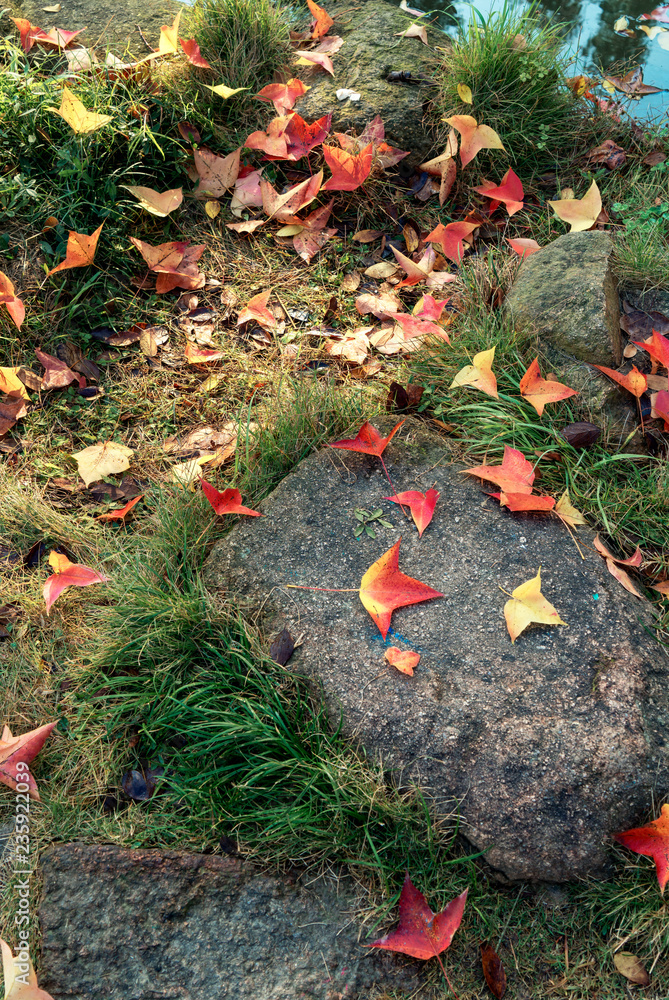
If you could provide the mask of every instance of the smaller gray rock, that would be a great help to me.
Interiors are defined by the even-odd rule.
[[[358,8],[342,3],[327,9],[335,21],[329,35],[340,35],[345,43],[333,57],[334,77],[318,69],[313,71],[300,67],[300,76],[311,89],[296,103],[296,111],[309,122],[333,112],[332,129],[342,132],[353,130],[359,135],[376,115],[380,115],[385,127],[386,142],[412,154],[404,162],[415,164],[427,159],[435,143],[429,119],[429,104],[436,91],[429,81],[419,83],[389,83],[386,79],[390,71],[409,71],[414,79],[433,76],[437,63],[433,46],[440,34],[434,28],[428,28],[429,47],[417,38],[401,38],[396,35],[411,26],[413,19],[385,0],[369,0]],[[338,101],[334,93],[343,87],[361,94],[360,102]],[[445,44],[445,36],[440,36],[439,44]]]
[[[58,845],[42,857],[43,895],[40,910],[42,937],[41,986],[56,1000],[219,1000],[335,1000],[370,996],[371,987],[405,989],[413,995],[421,982],[419,965],[403,957],[361,947],[355,913],[362,901],[350,878],[271,875],[240,859],[173,851],[128,850],[113,846],[74,844]]]
[[[610,265],[612,246],[611,236],[607,232],[589,231],[564,235],[523,260],[505,306],[512,316],[517,329],[535,332],[541,341],[554,346],[582,361],[616,368],[622,360],[622,340],[620,330],[620,309],[617,291]]]

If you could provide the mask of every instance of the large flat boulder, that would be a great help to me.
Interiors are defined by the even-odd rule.
[[[484,495],[479,483],[450,462],[444,439],[410,418],[394,438],[384,454],[397,490],[436,488],[441,494],[433,521],[421,539],[396,505],[383,500],[390,491],[377,458],[329,449],[310,455],[285,479],[263,505],[264,518],[243,520],[213,549],[204,570],[210,589],[240,597],[269,616],[267,630],[285,625],[305,638],[289,665],[320,681],[336,718],[342,710],[345,733],[357,736],[372,757],[380,756],[402,782],[419,781],[445,813],[459,799],[463,834],[509,877],[557,881],[604,872],[607,865],[607,837],[640,821],[653,800],[669,791],[669,659],[644,626],[652,621],[645,605],[618,585],[590,545],[592,532],[580,529],[580,553],[564,526],[554,516],[512,514]],[[400,570],[442,592],[444,598],[395,611],[387,643],[419,651],[422,659],[413,677],[402,675],[384,661],[384,640],[356,594],[286,589],[287,583],[324,588],[357,588],[364,573],[401,536]],[[512,645],[502,617],[506,594],[536,574],[541,565],[544,596],[554,605],[569,627],[531,627]],[[377,538],[354,539],[354,510],[382,507],[393,528],[378,528]]]
[[[396,35],[406,30],[416,20],[386,0],[368,0],[359,6],[341,3],[326,8],[336,22],[328,34],[343,37],[345,43],[333,57],[334,77],[318,69],[311,71],[299,66],[299,77],[312,88],[296,103],[296,110],[309,122],[332,112],[332,129],[342,132],[353,130],[358,134],[379,114],[384,124],[386,142],[412,154],[406,161],[414,165],[428,158],[435,141],[428,108],[436,92],[431,80],[439,61],[433,45],[447,43],[446,37],[433,27],[427,27],[429,47],[418,38],[401,38]],[[361,94],[360,102],[338,102],[335,92],[340,89],[349,89]],[[410,72],[414,83],[391,83],[386,79],[391,71]]]
[[[563,235],[522,261],[512,288],[505,301],[505,307],[512,315],[517,328],[538,334],[541,340],[582,361],[616,368],[622,360],[622,340],[620,330],[620,309],[617,289],[611,269],[612,238],[608,232],[587,231]]]
[[[371,951],[360,946],[355,911],[360,901],[349,879],[275,876],[239,859],[160,850],[127,850],[113,846],[74,844],[59,845],[42,856],[43,891],[40,912],[42,939],[41,986],[57,1000],[212,1000],[227,997],[237,1000],[333,1000],[368,996],[370,986],[404,989],[413,994],[420,983],[418,964],[385,952]]]

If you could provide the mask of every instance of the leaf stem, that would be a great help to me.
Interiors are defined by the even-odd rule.
[[[448,977],[444,967],[443,963],[439,954],[437,952],[436,957],[438,961],[445,980],[449,988],[453,994],[456,1000],[459,1000],[458,994],[457,994]]]
[[[359,588],[346,588],[342,589],[338,588],[331,588],[313,587],[301,585],[285,584],[285,588],[298,589],[302,589],[327,592],[359,592]]]

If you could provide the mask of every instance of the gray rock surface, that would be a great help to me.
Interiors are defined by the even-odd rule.
[[[157,850],[126,850],[113,846],[90,846],[76,843],[54,847],[42,856],[43,892],[40,913],[42,936],[42,967],[39,984],[57,1000],[224,1000],[336,1000],[368,996],[370,986],[403,988],[413,994],[419,984],[420,964],[386,952],[371,951],[360,946],[355,909],[359,900],[350,882],[345,879],[266,875],[248,862],[216,856]]]
[[[644,627],[651,620],[646,605],[626,592],[608,573],[604,563],[588,545],[593,535],[587,528],[578,532],[583,559],[563,525],[553,516],[512,514],[484,496],[479,482],[452,465],[443,439],[409,418],[384,453],[397,490],[437,488],[441,495],[433,522],[420,540],[397,506],[381,499],[390,492],[377,459],[331,448],[309,456],[286,478],[264,504],[265,518],[242,521],[212,551],[204,569],[209,588],[246,596],[251,607],[272,608],[268,629],[287,624],[294,635],[305,635],[289,665],[319,680],[334,711],[342,710],[345,732],[356,735],[372,756],[380,756],[404,781],[419,780],[445,812],[459,798],[463,834],[509,877],[558,881],[605,871],[608,835],[640,821],[655,791],[658,797],[669,791],[669,659]],[[364,572],[402,535],[399,569],[444,593],[444,598],[395,611],[388,643],[419,651],[422,659],[413,677],[402,675],[384,661],[384,640],[355,593],[332,593],[284,588],[287,583],[316,587],[357,588]],[[506,594],[535,575],[541,565],[543,594],[557,609],[569,627],[531,627],[512,646],[503,617]],[[376,539],[353,539],[354,509],[382,507],[393,528],[380,528]],[[393,422],[382,417],[377,424],[388,429]]]
[[[395,36],[409,27],[415,19],[385,0],[367,0],[358,7],[343,3],[326,7],[335,22],[329,33],[343,37],[345,43],[332,58],[335,73],[334,77],[318,69],[311,71],[299,66],[300,76],[311,88],[296,105],[296,109],[308,122],[333,112],[332,126],[335,131],[355,130],[358,135],[377,114],[384,121],[386,142],[413,154],[403,162],[418,164],[429,156],[435,140],[429,121],[429,106],[436,89],[426,84],[388,83],[386,77],[390,71],[410,71],[414,77],[432,77],[437,63],[437,54],[432,46],[447,44],[447,37],[434,28],[427,27],[429,47],[417,38],[401,38]],[[334,93],[343,87],[362,94],[358,103],[338,101]]]
[[[581,360],[616,368],[622,358],[622,343],[619,324],[620,312],[618,296],[610,265],[612,247],[611,236],[603,231],[564,234],[521,262],[513,287],[506,298],[505,307],[512,314],[517,328],[537,333],[540,339]]]
[[[116,56],[122,56],[126,49],[135,56],[144,56],[147,52],[138,30],[138,25],[149,42],[157,47],[161,26],[171,24],[179,10],[183,11],[182,22],[188,11],[188,6],[175,0],[116,0],[111,6],[107,0],[67,0],[58,13],[47,13],[41,0],[12,0],[12,16],[29,18],[33,23],[47,30],[53,26],[69,30],[86,29],[79,37],[84,46],[98,46],[104,50],[107,46]]]

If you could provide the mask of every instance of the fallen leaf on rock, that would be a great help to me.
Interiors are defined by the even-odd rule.
[[[635,342],[637,346],[642,348],[650,354],[653,359],[657,361],[664,367],[669,369],[669,339],[653,329],[651,339],[643,342]]]
[[[312,0],[307,0],[307,4],[314,19],[311,26],[311,37],[316,40],[320,39],[327,35],[329,30],[335,22],[325,10]]]
[[[367,570],[361,581],[359,595],[362,603],[378,627],[385,641],[390,628],[392,612],[396,609],[443,596],[440,592],[400,572],[398,566],[399,549],[401,538]]]
[[[505,150],[497,133],[491,128],[483,124],[478,125],[476,119],[468,115],[456,115],[444,120],[460,133],[460,157],[463,168],[483,149],[496,149]]]
[[[456,374],[450,387],[452,389],[459,386],[471,385],[493,397],[498,398],[496,378],[492,371],[492,364],[494,359],[495,347],[474,355],[472,364],[464,367]]]
[[[223,84],[213,85],[204,84],[204,86],[211,90],[215,94],[220,97],[227,100],[232,96],[237,93],[250,89],[249,87],[230,88]]]
[[[659,886],[662,894],[669,879],[669,803],[662,806],[660,816],[645,826],[614,834],[614,839],[636,853],[652,857],[655,863]]]
[[[75,96],[66,85],[63,89],[60,108],[47,107],[47,109],[57,114],[67,122],[76,134],[85,134],[95,131],[112,121],[112,116],[99,114],[88,111],[81,101]]]
[[[240,163],[241,147],[224,157],[220,157],[207,149],[194,150],[194,162],[200,181],[193,194],[197,197],[218,198],[223,197],[227,190],[234,186],[240,171]]]
[[[461,263],[466,249],[470,248],[467,239],[478,227],[476,223],[470,223],[463,221],[449,223],[445,227],[441,222],[426,238],[426,242],[436,242],[441,246],[444,256],[456,263]]]
[[[230,513],[247,515],[252,516],[265,516],[260,513],[244,506],[241,503],[242,496],[239,490],[232,488],[228,488],[220,492],[204,479],[200,479],[203,492],[217,515],[221,515]]]
[[[555,506],[555,499],[551,497],[523,493],[502,492],[490,495],[499,500],[500,506],[505,507],[514,512],[522,511],[527,512],[552,510]]]
[[[318,66],[334,77],[334,68],[330,58],[326,53],[313,51],[296,51],[294,56],[298,57],[293,61],[297,65]]]
[[[480,186],[473,187],[473,189],[486,197],[505,204],[510,217],[517,213],[523,206],[524,194],[521,180],[510,167],[506,172],[500,185],[484,180]]]
[[[482,969],[488,987],[496,1000],[502,1000],[506,990],[507,983],[506,974],[500,958],[490,943],[481,943],[480,947],[481,955]]]
[[[567,625],[560,617],[557,611],[546,599],[541,592],[541,578],[539,569],[537,576],[516,588],[512,593],[512,599],[506,602],[504,611],[507,627],[513,643],[529,624],[533,623],[551,625]]]
[[[438,491],[430,488],[425,494],[418,491],[405,491],[390,497],[384,497],[384,499],[400,505],[405,505],[409,507],[415,524],[421,538],[425,529],[431,522],[439,495]]]
[[[123,507],[97,516],[96,519],[100,521],[105,521],[120,520],[124,522],[126,517],[137,503],[143,498],[143,494],[140,495],[128,501]]]
[[[401,651],[398,647],[392,646],[386,649],[385,654],[385,658],[388,662],[402,673],[412,676],[415,668],[418,664],[420,660],[420,654],[412,651]]]
[[[327,36],[320,41],[313,51],[317,52],[321,52],[329,54],[334,54],[341,48],[344,43],[344,39],[339,36]]]
[[[4,304],[15,325],[20,330],[22,324],[25,317],[25,308],[21,299],[15,295],[14,285],[8,277],[0,270],[0,304]]]
[[[579,393],[569,387],[556,381],[546,380],[541,377],[539,367],[538,358],[535,358],[521,379],[519,388],[521,396],[529,402],[541,417],[546,404],[568,398]]]
[[[595,443],[601,435],[601,428],[589,422],[582,421],[570,424],[563,428],[560,433],[569,444],[576,448],[585,448],[589,447]]]
[[[30,764],[43,747],[45,742],[58,722],[52,722],[39,727],[29,732],[17,737],[12,736],[11,730],[5,724],[0,741],[0,781],[15,791],[17,783],[26,782],[29,786],[28,793],[33,800],[40,801],[37,785],[31,773],[23,769],[16,769],[19,763]],[[5,982],[7,982],[7,969],[5,968]]]
[[[297,78],[291,78],[285,84],[277,83],[267,85],[255,95],[258,100],[272,102],[278,115],[283,115],[288,111],[292,109],[297,99],[305,94],[310,88]]]
[[[365,947],[376,947],[409,955],[419,959],[426,960],[435,957],[448,948],[461,922],[467,897],[468,889],[450,902],[443,911],[435,915],[428,905],[425,897],[412,883],[408,872],[404,881],[399,903],[399,923],[395,931]]]
[[[569,492],[565,491],[555,507],[554,511],[561,519],[565,523],[570,527],[574,528],[582,524],[588,524],[582,513],[573,506],[570,500]]]
[[[59,264],[47,272],[47,276],[68,269],[87,266],[93,263],[99,237],[104,223],[102,223],[90,236],[72,231],[69,232],[65,259]]]
[[[634,366],[626,376],[605,366],[593,365],[596,368],[608,376],[636,397],[640,398],[647,389],[648,386],[647,377]]]
[[[606,561],[607,568],[611,575],[629,592],[640,599],[645,600],[644,595],[638,591],[627,572],[620,567],[627,566],[635,568],[640,568],[643,557],[641,551],[638,546],[633,556],[626,559],[621,559],[614,556],[601,540],[597,534],[593,541],[594,547]]]
[[[98,583],[104,583],[108,581],[107,577],[82,564],[72,563],[65,554],[52,551],[49,557],[49,564],[54,570],[54,574],[47,578],[42,589],[46,606],[47,616],[55,602],[63,592],[72,586],[83,587]]]
[[[602,210],[602,204],[600,192],[594,179],[585,196],[580,199],[570,198],[547,202],[553,209],[556,216],[561,220],[569,224],[571,232],[580,232],[592,228],[597,220]]]
[[[373,156],[373,146],[371,142],[356,155],[352,155],[345,150],[332,146],[323,146],[323,154],[332,174],[323,186],[323,190],[338,191],[353,191],[363,184],[371,172]]]
[[[650,985],[650,976],[639,958],[633,954],[628,952],[617,952],[613,957],[614,963],[616,970],[628,980],[636,985],[645,986]]]
[[[344,439],[331,443],[330,447],[353,451],[365,454],[375,455],[380,458],[390,441],[403,424],[404,419],[396,424],[387,437],[382,437],[376,429],[367,421],[362,425],[354,439]]]
[[[520,238],[516,239],[508,238],[507,242],[511,247],[522,259],[532,254],[541,249],[540,245],[535,240]]]
[[[208,62],[202,55],[199,45],[195,39],[179,39],[179,42],[189,62],[199,68],[212,70],[211,66]]]
[[[78,381],[78,376],[61,360],[36,348],[35,353],[38,360],[45,369],[44,375],[41,381],[40,388],[44,390],[63,387]]]
[[[110,475],[128,470],[130,464],[129,460],[134,454],[133,450],[122,444],[112,441],[109,441],[90,446],[72,455],[78,465],[79,474],[87,486]]]
[[[269,655],[272,660],[282,666],[286,664],[292,655],[295,648],[295,643],[288,629],[284,628],[274,639],[270,646]]]
[[[396,37],[400,37],[411,38],[415,37],[420,39],[424,44],[428,45],[427,32],[425,26],[422,25],[412,24],[404,31],[400,33],[396,33]]]
[[[183,200],[183,188],[171,189],[162,193],[147,187],[126,185],[119,186],[130,192],[140,203],[141,207],[150,213],[158,217],[166,217],[173,211],[180,206]]]
[[[467,474],[473,475],[496,484],[506,494],[531,494],[535,475],[532,464],[517,450],[505,445],[503,460],[500,466],[481,466],[462,471]]]

